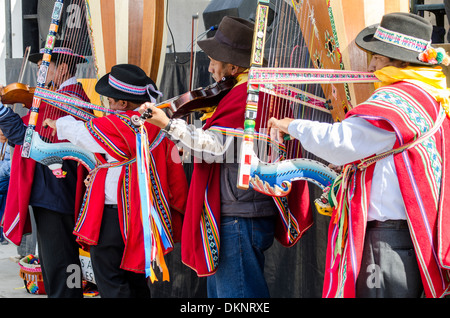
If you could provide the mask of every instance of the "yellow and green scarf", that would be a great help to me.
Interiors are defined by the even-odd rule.
[[[409,82],[417,85],[425,89],[438,103],[439,101],[450,119],[450,89],[447,88],[447,84],[446,77],[443,72],[441,67],[423,67],[409,66],[405,68],[398,68],[391,66],[389,66],[374,72],[375,76],[382,82],[375,83],[375,87],[377,88],[392,84],[396,82],[403,81]]]

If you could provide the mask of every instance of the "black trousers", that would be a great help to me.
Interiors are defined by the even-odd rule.
[[[33,207],[34,217],[36,222],[38,250],[46,293],[49,298],[83,298],[82,275],[79,256],[79,246],[73,233],[75,222],[73,215],[59,213],[54,211],[39,207]],[[78,278],[73,276],[78,274]]]
[[[95,279],[101,298],[150,298],[150,291],[144,274],[141,274],[121,269],[120,266],[124,250],[124,244],[120,229],[117,207],[105,206],[102,219],[100,233],[97,245],[91,246],[90,253]]]
[[[406,221],[391,221],[381,222],[373,221],[368,223],[365,239],[363,255],[360,273],[357,280],[356,291],[356,297],[363,298],[422,298],[424,290],[413,244],[409,230]]]

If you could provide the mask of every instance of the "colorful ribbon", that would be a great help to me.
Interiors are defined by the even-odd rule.
[[[115,111],[101,106],[86,102],[82,100],[56,92],[40,87],[35,87],[34,97],[44,100],[49,103],[50,101],[54,105],[58,105],[57,107],[70,113],[70,106],[76,107],[74,111],[78,116],[82,112],[81,108],[90,109],[102,112],[109,114],[115,113]]]
[[[160,216],[154,207],[153,197],[150,192],[152,188],[151,181],[151,173],[150,162],[153,158],[151,152],[152,149],[157,146],[164,137],[164,133],[160,132],[159,136],[155,140],[149,147],[147,133],[144,125],[140,127],[140,131],[136,136],[136,145],[137,152],[136,156],[138,173],[138,179],[141,202],[141,216],[143,228],[145,257],[145,271],[146,277],[150,277],[152,284],[157,279],[152,267],[152,262],[155,262],[163,273],[163,281],[169,281],[169,273],[163,257],[163,247],[167,249],[173,247],[172,240],[169,233],[166,231]]]
[[[249,85],[275,84],[328,84],[332,83],[336,84],[341,83],[371,83],[380,81],[373,73],[369,72],[323,69],[295,68],[251,68],[249,72],[249,77],[248,81]]]

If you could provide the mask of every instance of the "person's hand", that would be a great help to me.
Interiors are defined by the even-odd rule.
[[[48,118],[46,119],[45,119],[43,123],[43,127],[49,127],[53,129],[52,136],[55,136],[57,131],[56,130],[56,120],[55,120]]]
[[[333,170],[337,173],[339,174],[342,173],[343,167],[344,166],[336,166],[338,165],[329,164],[328,167]]]
[[[7,142],[8,139],[6,137],[0,129],[0,142],[3,143]]]
[[[279,142],[283,142],[284,138],[284,136],[288,134],[288,127],[289,125],[294,119],[291,118],[277,119],[273,117],[269,119],[268,124],[269,134],[271,138],[278,141]]]
[[[170,120],[164,111],[154,106],[156,104],[147,102],[147,103],[141,105],[141,106],[138,111],[142,114],[148,109],[152,110],[151,111],[151,115],[150,117],[146,119],[146,121],[160,128],[165,128],[168,124]]]

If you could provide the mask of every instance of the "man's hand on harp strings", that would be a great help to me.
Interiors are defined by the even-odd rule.
[[[148,102],[144,104],[138,109],[139,113],[144,114],[146,114],[146,121],[162,129],[166,127],[169,123],[170,120],[164,111],[157,107],[156,107],[154,103],[150,103]],[[142,114],[141,116],[142,119]]]
[[[278,119],[273,117],[269,119],[268,124],[269,134],[271,138],[272,139],[277,141],[281,143],[286,140],[290,139],[288,128],[289,124],[295,119],[290,118]]]
[[[46,119],[45,119],[42,126],[45,128],[47,128],[48,127],[53,129],[52,133],[52,137],[54,137],[55,136],[57,132],[56,127],[56,120],[55,120],[48,118]]]

